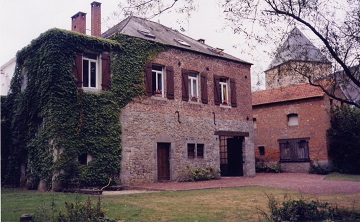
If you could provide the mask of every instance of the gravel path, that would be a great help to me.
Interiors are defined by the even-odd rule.
[[[346,181],[324,180],[324,176],[322,175],[299,173],[280,173],[276,174],[270,173],[258,173],[256,176],[251,178],[247,177],[223,177],[219,180],[214,180],[194,182],[165,182],[142,184],[133,187],[134,189],[155,190],[181,190],[204,189],[211,188],[230,187],[253,186],[261,186],[287,189],[299,191],[306,193],[326,194],[327,193],[360,193],[360,182]]]

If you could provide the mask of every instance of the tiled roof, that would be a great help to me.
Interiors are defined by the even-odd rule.
[[[315,62],[330,63],[328,59],[323,55],[319,49],[310,42],[310,41],[299,29],[295,27],[289,34],[287,38],[284,42],[283,45],[278,48],[275,57],[270,64],[267,70],[271,69],[279,65],[289,61],[306,61]]]
[[[309,84],[305,83],[306,84],[297,84],[284,87],[274,88],[260,91],[252,92],[252,104],[254,105],[258,105],[274,103],[289,101],[304,99],[308,98],[321,97],[325,94],[324,93],[321,89],[321,88],[313,86]]]
[[[186,50],[193,51],[208,55],[243,63],[252,64],[223,52],[222,50],[215,48],[200,42],[189,37],[177,31],[162,25],[158,23],[134,16],[130,16],[119,23],[102,34],[102,37],[107,38],[114,34],[119,33],[148,40],[162,43],[166,45],[184,49]]]

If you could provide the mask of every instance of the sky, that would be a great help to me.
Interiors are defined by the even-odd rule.
[[[71,29],[71,17],[79,11],[87,13],[87,28],[90,28],[90,21],[91,17],[90,4],[92,0],[25,0],[10,0],[3,1],[0,10],[0,64],[2,65],[14,57],[17,51],[30,44],[31,40],[35,39],[42,33],[54,27],[69,30]],[[205,39],[206,43],[213,47],[223,48],[225,52],[239,58],[254,64],[252,67],[252,81],[253,85],[259,80],[255,74],[266,69],[267,65],[271,63],[271,58],[266,57],[267,55],[251,50],[251,54],[246,52],[245,44],[241,44],[244,40],[238,35],[233,34],[232,30],[228,28],[224,28],[224,14],[217,4],[215,0],[196,0],[197,10],[192,13],[189,21],[183,20],[184,16],[171,12],[152,19],[154,21],[177,30],[185,29],[182,33],[196,39]],[[102,3],[101,7],[102,13],[102,32],[106,31],[111,26],[118,23],[122,19],[106,21],[106,18],[111,16],[114,11],[119,11],[118,4],[121,0],[97,0]],[[259,61],[255,58],[261,58]]]

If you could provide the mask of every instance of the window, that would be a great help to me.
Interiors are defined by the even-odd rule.
[[[198,101],[198,75],[199,74],[190,72],[189,74],[188,72],[188,77],[189,97],[191,101]]]
[[[174,99],[174,70],[172,66],[164,66],[151,63],[153,62],[148,62],[146,63],[145,72],[146,76],[145,77],[146,95],[149,96],[153,96],[160,97],[164,98],[166,96],[167,99]]]
[[[191,143],[190,142],[187,146],[188,150],[188,158],[194,158],[195,156],[195,144]]]
[[[98,72],[99,74],[98,67],[98,60],[97,55],[88,53],[84,53],[83,58],[83,87],[86,88],[97,88],[98,78]]]
[[[175,39],[173,40],[180,44],[184,46],[190,47],[192,46],[183,40],[179,39]]]
[[[298,114],[289,114],[288,116],[287,114],[288,122],[288,126],[298,126]]]
[[[86,90],[97,90],[101,89],[104,90],[108,90],[110,86],[110,53],[104,52],[100,54],[88,53],[80,53],[76,54],[75,61],[75,65],[73,68],[73,73],[76,79],[77,86],[82,88]]]
[[[257,129],[257,119],[255,118],[253,118],[253,125],[254,129]]]
[[[228,97],[228,88],[227,79],[225,78],[220,78],[220,82],[221,96],[221,104],[226,105],[228,105],[229,102]]]
[[[92,156],[86,153],[84,153],[78,156],[78,160],[79,164],[83,165],[87,165],[92,159]]]
[[[280,161],[287,162],[294,162],[309,161],[309,148],[308,143],[309,139],[307,138],[303,138],[305,139],[285,139],[279,140],[280,152]]]
[[[197,144],[197,157],[199,158],[203,158],[204,156],[204,144]]]
[[[163,67],[158,65],[152,65],[152,83],[153,95],[163,97],[164,95],[164,80]]]
[[[195,156],[198,158],[203,158],[204,156],[204,144],[200,143],[188,143],[187,146],[188,158],[195,158]],[[196,151],[195,149],[196,147]]]
[[[261,155],[265,155],[265,147],[263,146],[258,146],[259,154]]]
[[[200,101],[204,104],[208,104],[207,80],[207,73],[204,72],[200,74],[199,73],[195,71],[191,71],[184,69],[181,70],[182,74],[182,83],[181,81],[182,87],[182,100],[185,101],[191,101],[200,102]]]
[[[236,84],[235,79],[230,79],[226,77],[221,77],[214,75],[214,101],[215,105],[220,105],[220,104],[233,107],[237,107],[236,86]]]

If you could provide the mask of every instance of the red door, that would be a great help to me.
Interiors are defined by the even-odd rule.
[[[157,146],[157,156],[158,180],[161,181],[166,180],[170,180],[170,164],[169,159],[170,147],[170,143],[158,143]]]

